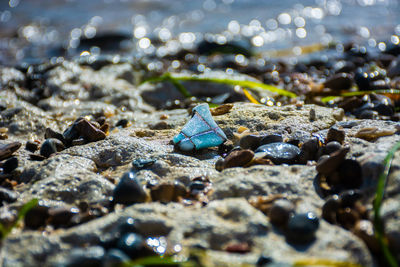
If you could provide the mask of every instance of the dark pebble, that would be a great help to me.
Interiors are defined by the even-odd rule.
[[[73,140],[69,143],[73,146],[83,145],[87,143],[87,141],[83,138],[78,138]]]
[[[284,227],[288,222],[290,216],[293,212],[295,207],[294,207],[293,203],[288,200],[283,199],[275,200],[268,212],[268,216],[270,220],[271,223],[277,226]]]
[[[336,215],[341,206],[341,201],[338,195],[332,195],[327,199],[322,208],[322,218],[329,222],[329,223],[334,224],[337,222]]]
[[[131,217],[129,217],[125,219],[124,220],[118,227],[119,232],[122,234],[133,232],[137,232],[138,231],[137,227],[137,223],[135,219]]]
[[[163,203],[167,203],[173,201],[177,201],[181,198],[185,197],[187,193],[186,187],[180,183],[175,182],[177,183],[165,183],[159,184],[155,186],[151,189],[151,197],[153,201],[158,201]]]
[[[343,208],[345,209],[340,209],[337,214],[337,222],[346,229],[352,229],[356,223],[356,222],[360,220],[360,215],[357,211],[350,208]]]
[[[88,142],[93,142],[105,139],[106,138],[106,134],[102,131],[94,126],[92,123],[85,119],[82,119],[75,123],[74,122],[75,127],[77,130],[80,136],[84,137]]]
[[[1,144],[0,147],[0,160],[3,160],[9,157],[16,151],[21,147],[21,143],[19,142],[11,142],[13,143],[5,144]]]
[[[39,154],[29,154],[30,159],[34,161],[42,161],[46,159],[47,158]]]
[[[343,144],[345,137],[345,131],[342,129],[336,127],[332,127],[328,130],[327,137],[327,142],[336,141],[340,143],[341,144]]]
[[[342,147],[340,143],[341,142],[334,141],[330,141],[330,142],[326,144],[326,146],[322,149],[324,150],[324,154],[329,155],[341,149]]]
[[[386,116],[392,116],[394,113],[394,107],[386,102],[376,102],[373,109],[381,115]]]
[[[370,90],[370,85],[371,81],[369,76],[368,73],[364,72],[357,72],[354,77],[354,79],[360,91],[363,91]]]
[[[131,172],[126,172],[122,177],[120,181],[114,190],[113,195],[113,202],[122,204],[129,205],[136,203],[145,202],[147,195],[142,186],[137,179],[135,173]]]
[[[31,152],[34,152],[38,150],[39,146],[40,145],[36,142],[32,141],[27,141],[26,146],[25,144],[25,149]]]
[[[138,234],[134,233],[125,233],[118,241],[117,248],[121,250],[127,254],[130,258],[134,258],[140,255],[141,250],[143,249],[144,241],[142,237]]]
[[[114,267],[123,266],[123,264],[129,262],[130,258],[122,251],[118,249],[111,249],[109,250],[108,250],[102,261],[102,267]]]
[[[127,119],[120,119],[116,124],[115,126],[117,127],[121,127],[123,128],[127,127],[127,126],[129,122]]]
[[[333,153],[328,157],[320,158],[317,164],[316,168],[317,172],[324,175],[328,175],[336,170],[340,165],[349,151],[351,149],[348,147],[344,147],[339,150]]]
[[[215,166],[216,170],[221,172],[224,168],[224,159],[222,158],[220,158],[216,161]]]
[[[378,116],[379,115],[377,111],[371,110],[367,109],[369,110],[365,110],[361,112],[358,116],[359,119],[376,119]]]
[[[0,188],[0,207],[2,203],[3,202],[12,203],[16,201],[18,198],[18,194],[15,192],[11,190],[1,187]]]
[[[45,133],[45,139],[54,138],[59,140],[64,143],[65,143],[65,140],[63,135],[62,134],[55,131],[50,128],[46,128]]]
[[[46,206],[39,205],[35,207],[34,207],[27,212],[24,218],[24,223],[27,228],[35,230],[45,225],[46,222],[49,217],[49,213],[48,212],[49,208]]]
[[[353,207],[357,201],[360,201],[363,197],[363,195],[361,191],[359,190],[349,190],[345,191],[340,194],[341,204],[342,207]]]
[[[46,139],[41,146],[40,151],[40,155],[44,156],[44,157],[48,158],[50,155],[63,150],[64,148],[64,147],[63,143],[59,140],[54,138],[49,138],[51,139]]]
[[[313,240],[315,236],[315,232],[319,229],[319,220],[317,216],[312,212],[307,212],[309,213],[296,214],[290,218],[288,223],[287,230],[287,237],[289,241],[296,243],[307,243]]]
[[[261,141],[262,137],[255,135],[246,135],[239,139],[239,144],[241,148],[246,149],[254,150],[258,148],[261,144]]]
[[[232,141],[230,140],[225,141],[223,144],[222,144],[218,146],[218,152],[219,154],[224,156],[231,151],[234,147],[234,145]]]
[[[324,87],[329,88],[335,91],[345,90],[350,89],[353,83],[353,79],[352,76],[346,73],[338,73],[331,77],[324,83]]]
[[[319,147],[319,142],[317,138],[314,138],[307,141],[302,145],[301,150],[299,157],[299,163],[304,164],[305,164],[310,160],[315,160],[316,158]]]
[[[160,130],[169,129],[172,127],[165,121],[160,121],[160,122],[153,124],[152,124],[148,127],[153,130]]]
[[[252,160],[254,156],[254,152],[252,150],[246,149],[244,150],[237,150],[232,152],[225,158],[224,163],[224,169],[226,168],[239,167],[245,166],[247,164]]]
[[[280,164],[284,163],[289,164],[293,163],[296,161],[300,154],[300,149],[297,147],[293,145],[285,143],[281,143],[277,142],[260,146],[255,152],[262,152],[266,155],[263,157],[269,159],[275,164]]]
[[[282,135],[278,134],[270,134],[265,136],[261,139],[260,146],[272,143],[283,142],[283,138]]]
[[[353,189],[361,187],[362,183],[363,183],[362,170],[361,166],[356,160],[350,159],[345,159],[340,165],[338,170],[340,177],[342,186],[347,189]]]
[[[56,227],[65,227],[69,225],[70,223],[71,218],[76,215],[79,214],[79,209],[75,207],[59,207],[55,208],[51,208],[48,210],[49,216],[48,223]]]
[[[18,167],[18,159],[16,157],[12,157],[4,162],[2,168],[4,173],[10,173]]]
[[[132,166],[135,168],[133,169],[139,170],[147,168],[154,164],[157,161],[154,159],[149,159],[139,158],[141,159],[136,159],[132,161]]]
[[[195,182],[191,182],[189,186],[189,190],[191,191],[194,190],[203,191],[205,188],[206,187],[204,183],[199,181],[193,181]]]
[[[258,259],[256,263],[256,267],[262,267],[273,262],[273,259],[271,257],[267,256],[261,255]]]
[[[66,262],[65,266],[70,267],[96,267],[101,266],[101,264],[105,254],[105,249],[99,246],[92,246],[94,247],[84,248],[85,249],[77,248],[72,250],[68,257],[67,264]]]

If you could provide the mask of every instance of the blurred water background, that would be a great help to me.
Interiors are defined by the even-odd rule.
[[[244,41],[259,51],[270,51],[276,49],[284,49],[317,43],[326,44],[333,41],[341,43],[354,42],[363,45],[369,49],[385,50],[387,45],[399,43],[400,29],[400,0],[310,0],[300,1],[282,0],[276,1],[264,0],[87,0],[0,0],[0,64],[11,65],[23,62],[38,62],[50,59],[55,60],[89,54],[114,53],[139,56],[144,55],[164,56],[176,53],[182,48],[192,49],[204,39],[222,44],[231,41]]]

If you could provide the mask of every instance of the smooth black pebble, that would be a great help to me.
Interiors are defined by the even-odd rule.
[[[135,173],[131,172],[126,172],[122,177],[120,181],[114,190],[113,195],[113,202],[122,204],[129,205],[136,203],[145,202],[147,195],[142,186],[137,179]]]
[[[300,149],[297,147],[293,145],[285,143],[279,142],[275,142],[277,143],[273,143],[260,146],[255,152],[261,152],[265,153],[264,159],[265,158],[269,159],[275,164],[281,164],[285,163],[287,164],[294,163],[299,156],[300,154]]]
[[[307,243],[312,241],[315,237],[315,233],[319,227],[319,220],[317,216],[312,212],[308,212],[306,213],[296,214],[290,218],[288,223],[287,230],[287,238],[290,242],[297,243]]]

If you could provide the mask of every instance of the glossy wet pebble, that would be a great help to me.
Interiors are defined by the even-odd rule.
[[[263,157],[267,159],[269,159],[275,164],[282,164],[284,163],[289,164],[294,163],[299,156],[300,154],[300,149],[297,147],[288,143],[276,142],[277,143],[273,143],[260,146],[255,152],[257,153],[259,152],[263,153]]]
[[[114,190],[113,195],[113,199],[114,203],[129,205],[136,203],[143,202],[146,200],[147,195],[142,186],[137,179],[135,173],[131,172],[126,172],[122,177],[120,181]]]
[[[270,220],[271,223],[277,226],[282,226],[282,227],[286,225],[288,221],[290,216],[294,211],[294,207],[293,203],[288,200],[284,199],[275,200],[268,212],[268,216]]]
[[[41,155],[47,158],[51,155],[64,149],[64,145],[63,144],[60,140],[53,138],[48,138],[50,139],[46,139],[41,146],[40,151],[40,155]]]
[[[143,247],[143,239],[139,234],[133,233],[125,233],[118,241],[117,248],[124,252],[125,253],[131,258],[138,256]]]
[[[260,142],[260,145],[264,145],[272,143],[281,142],[283,142],[283,139],[282,135],[278,134],[269,134],[271,135],[267,135],[262,138]]]
[[[141,159],[136,159],[132,161],[132,165],[134,169],[139,170],[147,168],[154,164],[156,161],[155,159],[151,159],[139,158]]]
[[[341,206],[341,201],[338,195],[337,196],[336,194],[329,197],[324,204],[322,208],[322,218],[329,222],[329,223],[334,224],[337,222],[336,215]]]
[[[315,234],[319,227],[319,220],[317,216],[312,212],[308,212],[306,213],[296,214],[290,218],[288,223],[287,230],[287,238],[290,242],[297,243],[305,243],[309,242],[313,240],[315,236]]]

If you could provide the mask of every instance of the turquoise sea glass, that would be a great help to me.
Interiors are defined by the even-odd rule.
[[[197,150],[220,145],[227,140],[227,137],[214,121],[210,112],[208,104],[201,104],[193,108],[193,115],[192,117],[183,128],[180,133],[173,138],[174,144],[178,146],[182,151],[186,151]]]

